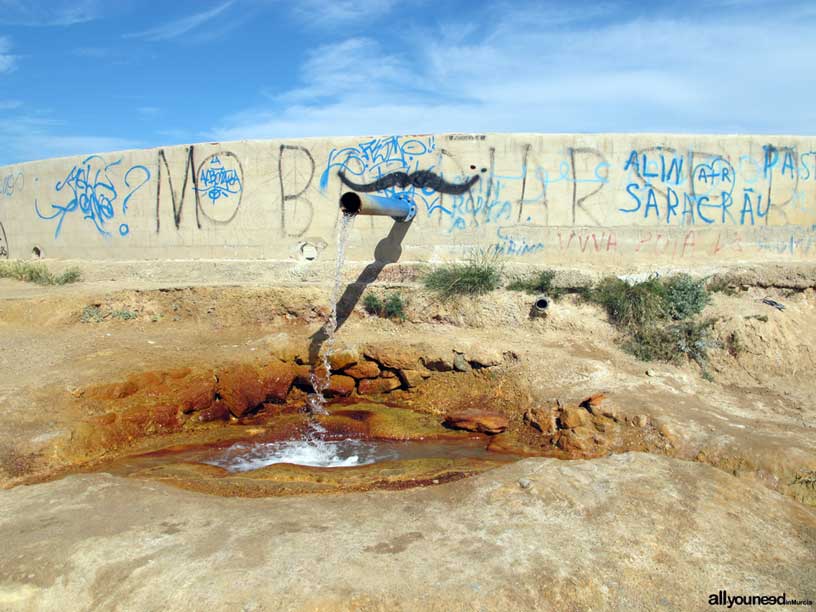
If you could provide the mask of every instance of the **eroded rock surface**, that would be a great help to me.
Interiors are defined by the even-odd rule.
[[[668,458],[632,453],[592,461],[526,460],[454,483],[407,491],[296,498],[236,499],[213,497],[105,475],[74,476],[41,485],[0,491],[4,512],[0,517],[0,600],[3,610],[69,611],[98,609],[190,611],[389,610],[401,611],[520,610],[706,610],[709,595],[725,588],[731,593],[781,593],[814,599],[816,534],[816,512],[753,482],[744,482],[710,466]]]

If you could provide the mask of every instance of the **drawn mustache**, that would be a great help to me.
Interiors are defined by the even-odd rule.
[[[425,170],[420,170],[410,174],[397,171],[384,176],[373,182],[362,184],[356,183],[348,179],[342,171],[338,171],[338,176],[345,185],[356,191],[365,193],[383,190],[396,186],[401,187],[415,186],[421,189],[429,188],[441,194],[458,195],[465,193],[480,179],[479,175],[472,176],[465,182],[460,184],[450,183],[432,172]]]

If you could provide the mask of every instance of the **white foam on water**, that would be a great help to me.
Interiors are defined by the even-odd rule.
[[[375,443],[361,440],[347,439],[336,441],[328,441],[312,439],[304,439],[257,443],[238,443],[234,444],[215,457],[209,459],[203,462],[221,467],[233,472],[241,472],[253,470],[271,465],[283,463],[315,467],[348,467],[370,464],[383,459]]]

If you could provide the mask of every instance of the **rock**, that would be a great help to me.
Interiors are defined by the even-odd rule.
[[[363,350],[364,356],[388,368],[397,369],[409,369],[416,368],[419,362],[421,352],[415,347],[408,345],[401,345],[397,346],[391,345],[387,347],[376,345],[366,345]]]
[[[559,448],[576,456],[590,456],[603,450],[604,443],[603,438],[599,437],[591,427],[581,426],[574,429],[563,430],[560,435],[557,444]]]
[[[349,376],[341,375],[332,375],[329,382],[329,386],[325,389],[324,394],[327,397],[344,397],[350,395],[355,390],[356,384],[355,379]]]
[[[380,377],[388,379],[393,378],[397,378],[397,374],[393,371],[389,370],[383,370]]]
[[[359,381],[358,386],[358,393],[362,395],[374,395],[386,393],[398,388],[402,385],[398,378],[378,378],[376,379],[364,379]]]
[[[463,372],[468,372],[472,369],[470,365],[467,361],[462,353],[455,353],[453,360],[453,366],[456,371]]]
[[[430,373],[422,371],[405,369],[399,372],[400,377],[407,388],[414,388],[420,385]]]
[[[208,422],[216,420],[228,420],[230,416],[230,411],[223,402],[218,401],[209,407],[202,410],[198,415],[198,420],[201,422]]]
[[[651,369],[647,369],[645,372],[646,375],[650,377],[653,377],[657,375],[655,371]]]
[[[454,370],[453,355],[451,352],[443,352],[443,353],[428,351],[425,356],[423,356],[421,360],[426,369],[433,371],[445,372]]]
[[[498,351],[478,344],[467,348],[465,353],[467,359],[472,367],[477,368],[484,368],[493,367],[499,365],[503,362],[503,355]]]
[[[234,366],[221,370],[217,373],[218,379],[216,388],[224,403],[235,417],[239,417],[266,401],[277,402],[284,401],[298,373],[297,367],[282,363],[274,363],[258,368],[244,364]]]
[[[183,413],[188,413],[200,411],[210,407],[215,398],[216,388],[215,378],[211,373],[193,377],[185,381],[186,385],[179,395],[179,403]]]
[[[579,405],[584,408],[585,408],[591,412],[595,409],[599,408],[606,398],[605,393],[598,393],[588,397],[582,401]]]
[[[377,378],[380,374],[380,369],[376,362],[372,361],[362,361],[344,370],[342,374],[347,375],[359,380],[360,379]]]
[[[635,416],[633,420],[633,424],[640,428],[644,428],[649,424],[649,419],[647,415],[641,414],[636,416]]]
[[[527,489],[531,487],[532,486],[532,482],[528,479],[527,478],[523,478],[518,480],[518,482],[519,486],[523,489]]]
[[[266,401],[275,402],[284,402],[293,383],[296,373],[294,367],[290,365],[281,363],[272,363],[260,368],[259,375],[265,396]]]
[[[578,406],[567,406],[562,411],[559,420],[563,428],[572,429],[585,425],[590,422],[590,415],[585,409]]]
[[[553,435],[557,431],[556,416],[556,411],[548,407],[529,408],[524,414],[524,421],[542,433],[548,435]]]
[[[341,371],[358,363],[360,359],[358,352],[349,348],[332,353],[329,357],[330,367],[332,371]]]
[[[446,416],[443,423],[446,427],[489,434],[497,434],[506,430],[509,425],[508,419],[503,415],[487,411],[471,410],[451,413]]]
[[[600,416],[608,418],[618,422],[620,418],[618,411],[614,406],[610,405],[603,393],[598,393],[582,401],[580,405],[586,408],[595,416]]]

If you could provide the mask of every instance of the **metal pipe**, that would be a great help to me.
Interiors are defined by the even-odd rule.
[[[405,194],[400,194],[393,197],[376,196],[367,194],[360,194],[353,192],[347,192],[341,195],[339,206],[345,214],[356,215],[388,216],[399,222],[406,222],[412,220],[416,214],[417,208],[413,201]]]

